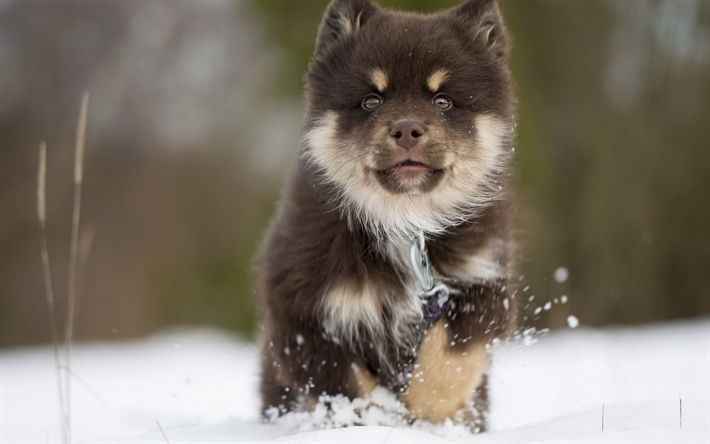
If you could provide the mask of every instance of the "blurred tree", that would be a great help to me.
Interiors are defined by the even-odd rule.
[[[536,214],[528,232],[526,279],[543,302],[566,291],[571,296],[569,309],[585,323],[642,322],[710,313],[710,174],[708,125],[710,114],[710,4],[706,2],[535,2],[504,2],[506,16],[517,42],[511,66],[521,89],[519,161],[523,177],[522,188]],[[552,271],[562,264],[571,270],[571,280],[563,285],[552,281]],[[552,324],[561,325],[568,310],[552,312]]]

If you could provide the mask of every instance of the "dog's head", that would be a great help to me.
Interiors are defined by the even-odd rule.
[[[503,184],[513,133],[511,79],[505,64],[509,41],[495,0],[470,0],[455,8],[431,16],[383,10],[369,0],[333,0],[325,13],[316,43],[316,51],[307,76],[308,119],[305,130],[304,155],[347,216],[358,220],[375,233],[406,234],[419,230],[438,233],[471,217],[497,197]]]

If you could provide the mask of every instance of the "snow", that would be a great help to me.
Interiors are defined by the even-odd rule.
[[[72,439],[76,442],[165,443],[158,422],[171,443],[190,442],[379,442],[709,442],[710,318],[679,322],[644,326],[594,329],[583,327],[534,337],[538,341],[520,341],[495,348],[490,380],[491,399],[490,432],[473,435],[457,425],[405,424],[397,400],[384,390],[374,392],[372,399],[349,401],[341,397],[329,398],[334,413],[327,414],[321,407],[310,413],[291,413],[271,424],[259,419],[257,347],[253,344],[216,330],[169,330],[138,341],[78,344],[74,347],[72,397]],[[31,347],[0,351],[0,443],[60,442],[55,375],[51,347]],[[680,398],[682,398],[682,429],[680,425]],[[365,424],[361,426],[330,428],[351,424]],[[600,430],[604,408],[604,431]]]
[[[554,274],[554,278],[556,282],[561,283],[565,282],[568,278],[569,276],[569,272],[567,268],[563,267],[560,267],[555,270]]]

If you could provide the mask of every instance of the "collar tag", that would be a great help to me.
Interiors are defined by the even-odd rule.
[[[428,322],[435,322],[441,319],[447,311],[451,292],[448,286],[442,282],[434,282],[433,274],[426,248],[424,235],[421,230],[418,236],[415,236],[410,247],[410,259],[412,268],[420,284],[421,288],[419,292],[419,296],[422,304],[424,319]]]

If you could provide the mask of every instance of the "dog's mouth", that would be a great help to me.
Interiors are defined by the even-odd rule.
[[[433,190],[441,180],[444,174],[444,170],[418,160],[410,159],[402,160],[398,158],[399,162],[390,164],[374,171],[375,176],[380,184],[389,191],[395,194],[421,194]]]
[[[429,166],[421,162],[409,159],[398,163],[389,168],[391,170],[396,173],[408,175],[413,174],[419,174],[430,170]]]

